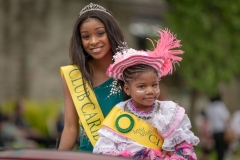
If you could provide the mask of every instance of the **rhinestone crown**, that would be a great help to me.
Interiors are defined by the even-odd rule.
[[[86,12],[95,10],[104,12],[110,15],[112,15],[108,12],[107,12],[105,8],[97,4],[90,3],[90,4],[84,7],[79,14],[80,17],[83,13],[85,13]]]

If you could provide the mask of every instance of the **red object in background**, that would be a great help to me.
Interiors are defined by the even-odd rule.
[[[19,150],[10,150],[0,151],[0,160],[123,160],[126,158],[107,156],[89,153],[77,152],[70,151],[50,150],[25,149],[21,149]]]

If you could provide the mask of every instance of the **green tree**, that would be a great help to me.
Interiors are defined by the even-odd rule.
[[[193,1],[195,0],[183,0],[179,1],[175,0],[166,1],[168,8],[165,19],[165,25],[177,34],[178,39],[181,39],[182,48],[185,52],[183,56],[183,60],[181,63],[181,67],[176,70],[184,81],[187,87],[191,88],[191,114],[194,109],[194,101],[199,92],[206,93],[213,96],[217,91],[218,85],[221,82],[228,82],[235,78],[234,77],[240,73],[240,55],[239,51],[240,41],[239,37],[240,33],[240,0],[231,1],[225,0],[218,1],[216,0],[211,1],[207,0]]]

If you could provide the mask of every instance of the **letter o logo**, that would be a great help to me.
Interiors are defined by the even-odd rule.
[[[134,125],[134,120],[130,115],[126,114],[121,114],[123,115],[118,116],[115,122],[115,125],[117,130],[122,133],[126,133],[132,130],[132,129]],[[125,118],[129,119],[130,123],[128,127],[127,128],[123,128],[119,126],[119,123],[120,119],[123,119],[121,118]]]

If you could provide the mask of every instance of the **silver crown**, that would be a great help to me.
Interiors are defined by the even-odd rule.
[[[105,8],[97,4],[90,3],[90,4],[84,7],[79,14],[79,17],[84,13],[86,12],[95,10],[104,12],[110,15],[112,15],[108,12],[107,12]]]

